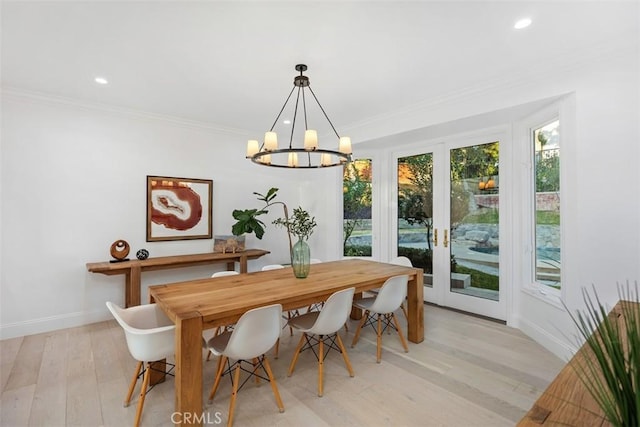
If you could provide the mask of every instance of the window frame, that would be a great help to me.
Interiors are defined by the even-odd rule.
[[[378,202],[380,191],[379,187],[380,173],[377,169],[382,168],[378,160],[380,155],[367,151],[358,152],[353,157],[354,161],[367,159],[371,161],[371,198],[372,202],[371,211],[371,232],[372,236],[371,249],[372,257],[345,256],[343,251],[344,229],[344,198],[342,190],[343,186],[343,173],[340,174],[339,185],[340,202],[339,205],[340,231],[339,251],[343,259],[353,258],[372,259],[379,259],[380,226],[379,204]]]
[[[560,190],[565,193],[560,197],[560,251],[562,260],[566,259],[565,231],[566,203],[566,164],[563,160],[566,156],[565,117],[561,103],[558,102],[529,116],[517,124],[514,133],[520,141],[520,159],[523,164],[520,189],[522,194],[521,213],[522,222],[519,231],[524,242],[519,258],[521,275],[522,291],[540,300],[559,308],[564,308],[563,302],[565,298],[567,285],[566,270],[561,262],[560,282],[561,286],[559,290],[536,280],[536,256],[535,252],[536,244],[536,238],[535,197],[536,193],[535,180],[535,153],[533,137],[534,131],[555,121],[559,121],[560,155]]]

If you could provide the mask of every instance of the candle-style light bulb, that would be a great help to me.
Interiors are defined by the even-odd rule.
[[[318,144],[317,131],[315,130],[307,130],[305,131],[304,140],[304,149],[308,151],[312,151],[317,149],[318,148]]]
[[[249,140],[247,144],[247,148],[246,157],[249,158],[253,157],[259,150],[259,144],[257,140]]]
[[[329,154],[323,153],[321,156],[321,166],[329,166],[331,163],[331,155]]]
[[[352,154],[351,141],[350,137],[341,137],[339,140],[339,151],[344,154]]]
[[[270,131],[265,133],[264,148],[265,151],[272,151],[277,150],[278,145],[277,138],[277,133],[272,131]]]
[[[291,167],[297,167],[298,165],[298,160],[297,153],[289,153],[288,160],[288,166]]]

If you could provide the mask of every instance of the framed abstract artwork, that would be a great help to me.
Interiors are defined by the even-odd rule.
[[[212,238],[212,180],[153,176],[147,176],[147,219],[146,242],[175,240],[206,239]]]

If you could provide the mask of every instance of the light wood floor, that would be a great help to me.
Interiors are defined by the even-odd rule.
[[[302,353],[292,377],[285,376],[299,335],[290,336],[286,328],[282,333],[280,359],[270,359],[286,411],[279,413],[269,386],[248,382],[238,395],[235,419],[235,426],[514,426],[565,364],[520,332],[498,323],[425,304],[425,341],[420,344],[409,343],[409,353],[403,353],[397,334],[384,335],[382,363],[375,363],[375,335],[372,329],[365,329],[356,348],[349,347],[357,323],[352,322],[348,332],[341,332],[356,375],[350,379],[338,352],[331,352],[325,362],[325,385],[323,398],[317,397],[317,362],[311,352]],[[1,389],[0,426],[132,426],[137,396],[127,409],[122,404],[135,363],[128,352],[122,330],[114,320],[81,327],[1,341]],[[143,426],[170,426],[174,403],[174,383],[172,378],[154,388],[147,396],[142,421]],[[212,405],[206,405],[206,396],[212,384],[216,361],[204,362],[205,423],[226,422],[231,385],[225,378]]]

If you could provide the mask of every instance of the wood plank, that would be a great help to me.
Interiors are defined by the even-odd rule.
[[[37,380],[40,367],[42,360],[43,352],[46,339],[46,335],[34,335],[25,337],[16,356],[12,369],[4,389],[5,391],[24,387],[35,384]]]
[[[100,404],[99,394],[96,376],[92,345],[90,333],[93,328],[90,324],[82,327],[72,329],[70,335],[70,344],[67,350],[67,374],[66,378],[67,384],[66,413],[66,425],[73,426],[100,425],[102,421],[102,415],[95,410]]]
[[[5,426],[22,426],[27,425],[29,418],[36,384],[32,384],[7,390],[1,394],[0,405],[0,425]]]
[[[69,333],[63,330],[63,333],[54,333],[47,338],[43,354],[42,363],[39,369],[37,382],[28,425],[36,426],[51,425],[66,425],[67,372],[67,350],[69,346]]]
[[[2,340],[0,347],[0,392],[4,390],[14,365],[15,360],[23,341],[24,337],[17,337],[12,339]]]

